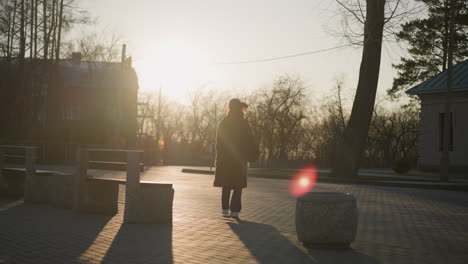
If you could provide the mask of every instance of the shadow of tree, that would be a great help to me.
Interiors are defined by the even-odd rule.
[[[445,190],[430,189],[418,188],[402,188],[392,187],[376,186],[372,187],[380,191],[391,193],[393,193],[399,196],[405,196],[411,199],[423,200],[428,201],[434,201],[447,204],[452,206],[456,206],[466,208],[468,207],[468,196],[463,194],[464,192]]]
[[[149,224],[122,224],[104,258],[102,263],[156,263],[160,264],[169,263],[173,263],[172,244],[172,224],[151,225]]]
[[[270,225],[239,220],[238,222],[229,222],[227,223],[233,231],[239,238],[250,252],[257,260],[260,263],[315,263],[308,254],[298,248],[288,239],[284,236],[274,227]]]
[[[337,263],[347,263],[352,264],[350,263],[369,264],[377,264],[381,262],[374,258],[356,251],[350,248],[350,249],[339,250],[337,249],[324,249],[310,248],[309,246],[308,250],[309,254],[315,262],[313,263],[328,263],[332,264]]]
[[[274,227],[270,225],[239,220],[236,222],[229,222],[227,223],[233,231],[240,239],[256,260],[260,263],[317,263],[324,264],[328,263],[332,264],[339,263],[352,263],[375,264],[379,263],[376,259],[351,249],[340,250],[328,249],[323,249],[299,247],[285,236],[278,230]]]

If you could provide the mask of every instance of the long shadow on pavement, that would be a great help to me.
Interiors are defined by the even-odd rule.
[[[270,225],[239,220],[238,222],[229,222],[227,223],[233,231],[240,239],[256,260],[260,263],[350,263],[354,263],[375,264],[379,262],[373,258],[350,249],[342,250],[314,249],[310,248],[301,250],[297,246],[284,236],[274,227]]]
[[[394,193],[400,195],[404,195],[413,198],[430,201],[435,201],[451,205],[456,206],[467,208],[468,206],[468,192],[452,191],[447,190],[443,190],[416,188],[400,188],[376,186],[374,188],[382,191]]]
[[[172,224],[151,225],[149,224],[122,224],[103,260],[103,263],[159,263],[157,264],[173,263],[172,244]]]
[[[29,204],[21,204],[0,212],[0,263],[81,263],[80,257],[94,241],[103,228],[107,225],[111,217],[95,215],[82,215],[74,213],[70,210],[58,209],[47,205]]]
[[[245,246],[256,259],[259,263],[314,263],[312,259],[304,252],[299,249],[285,237],[274,227],[270,225],[239,220],[238,222],[229,222],[227,223],[233,231],[239,238],[243,242]]]
[[[374,264],[381,263],[376,259],[364,254],[358,252],[352,249],[339,250],[327,249],[308,248],[310,256],[314,259],[315,263],[328,263],[332,264],[337,263],[343,263],[354,264],[352,263],[361,264]]]

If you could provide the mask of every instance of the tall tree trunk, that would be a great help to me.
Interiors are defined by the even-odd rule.
[[[14,11],[8,13],[7,30],[8,30],[7,35],[6,53],[7,62],[8,64],[11,58],[10,49],[10,39],[12,38],[11,31],[12,33],[11,27],[12,29],[12,13],[16,10],[12,10]]]
[[[17,0],[14,1],[13,17],[11,29],[10,49],[9,53],[10,59],[13,55],[14,43],[15,32],[16,22],[17,9],[18,7]]]
[[[32,61],[34,48],[34,9],[34,0],[31,0],[30,20],[30,58]]]
[[[43,0],[42,4],[43,4],[43,45],[43,59],[45,59],[45,61],[48,57],[48,52],[49,46],[48,48],[49,42],[48,32],[47,25],[47,0]]]
[[[20,46],[19,57],[20,63],[23,63],[24,62],[25,54],[26,34],[25,36],[25,21],[26,17],[25,10],[25,6],[24,4],[25,0],[21,0],[20,7],[21,18],[20,21]]]
[[[333,169],[333,175],[339,177],[356,177],[358,172],[360,159],[365,147],[367,137],[372,117],[379,75],[381,56],[383,30],[385,17],[385,0],[367,0],[366,19],[364,29],[364,40],[362,57],[359,75],[359,79],[351,115],[342,140],[335,151]]]
[[[443,51],[442,72],[446,71],[447,70],[448,56],[449,35],[450,35],[449,31],[450,23],[450,13],[448,3],[451,0],[445,0],[444,3],[444,19],[443,24],[444,22],[443,33],[443,42],[442,40]]]
[[[13,47],[14,43],[15,30],[16,24],[16,17],[18,5],[17,4],[17,0],[14,1],[13,17],[11,29],[10,49],[9,53],[10,59],[12,56],[13,51],[14,45]]]
[[[58,0],[53,0],[52,15],[52,28],[50,29],[54,29],[52,31],[52,45],[50,53],[51,53],[51,59],[55,59],[54,58],[56,47],[56,43],[57,25],[57,6]]]
[[[26,43],[25,26],[26,15],[25,6],[25,0],[21,0],[20,5],[20,43],[19,56],[18,61],[19,59],[19,64],[17,78],[17,86],[18,88],[15,96],[16,96],[15,100],[18,104],[18,110],[17,118],[19,121],[20,126],[20,130],[19,135],[24,135],[26,130],[25,125],[27,121],[26,114],[27,113],[26,108],[26,98],[28,95],[25,88],[25,64],[24,66],[25,58],[25,47]]]
[[[34,59],[38,58],[37,57],[37,48],[38,30],[38,1],[40,0],[34,0],[34,14],[35,12],[34,19]]]
[[[456,0],[450,0],[450,18],[449,27],[448,50],[448,59],[447,80],[446,84],[447,86],[445,109],[443,132],[443,149],[441,157],[440,168],[440,181],[449,181],[449,167],[450,163],[449,148],[450,142],[451,122],[453,122],[451,117],[452,91],[452,72],[453,60],[454,42],[455,40],[454,35],[454,31],[455,9]]]
[[[60,56],[61,37],[62,29],[63,11],[64,2],[65,1],[61,0],[60,4],[60,8],[58,18],[58,31],[56,51],[56,56],[55,56],[57,61],[59,60]]]

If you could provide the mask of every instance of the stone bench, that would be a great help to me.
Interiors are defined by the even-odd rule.
[[[129,223],[163,223],[172,222],[172,210],[174,191],[171,184],[145,181],[140,181],[140,171],[139,156],[142,151],[127,151],[127,160],[126,164],[127,174],[126,179],[112,178],[90,178],[87,173],[89,163],[88,158],[88,150],[81,150],[78,156],[80,165],[75,177],[75,189],[74,210],[79,212],[96,213],[110,215],[116,214],[118,210],[118,200],[119,184],[126,184],[124,222]]]
[[[7,168],[0,169],[0,174],[2,177],[2,183],[0,187],[0,192],[1,196],[12,197],[21,197],[24,195],[25,169]]]
[[[26,170],[19,168],[3,168],[3,177],[6,183],[6,188],[2,190],[2,195],[12,197],[25,197],[25,202],[34,203],[49,203],[56,207],[70,209],[73,207],[73,175],[69,175],[55,172],[41,171],[36,171],[30,181],[29,194],[25,195],[25,186]]]
[[[126,196],[126,213],[123,220],[127,223],[172,223],[172,214],[174,193],[174,189],[172,188],[172,184],[166,183],[150,182],[140,181],[139,187],[133,202],[128,204],[130,207],[127,208],[127,204],[130,200]]]
[[[104,180],[90,178],[86,175],[84,179],[83,178],[79,179],[75,191],[75,196],[73,209],[78,212],[85,213],[92,213],[108,215],[115,215],[118,211],[118,204],[119,182]]]
[[[0,145],[0,190],[2,195],[19,197],[24,195],[25,202],[30,202],[37,198],[44,201],[43,197],[36,197],[35,194],[31,192],[31,186],[36,184],[42,187],[48,185],[43,182],[48,182],[46,177],[50,175],[42,172],[40,176],[47,176],[45,177],[36,177],[35,160],[37,159],[36,154],[36,147],[18,146],[12,146]],[[4,168],[5,164],[6,149],[15,149],[25,153],[25,169],[19,168]]]
[[[92,169],[111,170],[118,170],[125,171],[127,166],[126,162],[120,162],[100,161],[89,161],[89,168]],[[144,164],[142,163],[140,163],[140,171],[144,171]]]
[[[49,201],[52,206],[60,208],[71,209],[73,208],[74,198],[74,179],[73,175],[64,174],[60,173],[53,173],[50,180],[50,185],[49,185],[51,189],[50,194]]]
[[[130,209],[133,214],[124,222],[131,223],[157,223],[172,222],[172,207],[174,191],[172,188],[172,184],[146,181],[140,181],[139,189],[133,197],[126,197],[126,203],[133,203],[134,208]],[[79,200],[74,209],[79,212],[90,213],[94,213],[108,215],[115,215],[118,211],[118,201],[119,185],[126,184],[126,179],[110,178],[87,178],[85,185],[81,190],[79,197],[75,198]],[[132,202],[128,200],[133,198]]]
[[[127,168],[126,191],[124,218],[124,223],[172,223],[172,212],[174,192],[172,184],[162,183],[142,182],[140,181],[139,158],[140,153],[137,151],[129,151],[127,154]]]
[[[25,193],[24,198],[26,203],[49,203],[52,195],[53,189],[52,181],[53,173],[51,172],[39,172],[35,171],[28,181],[25,182]],[[27,186],[29,186],[28,190],[26,191]]]
[[[343,193],[321,192],[311,192],[297,199],[296,208],[296,230],[299,240],[306,245],[324,247],[330,247],[347,248],[354,240],[357,232],[358,218],[356,199],[351,194]]]
[[[27,177],[27,170],[20,168],[4,168],[2,173],[5,184],[4,195],[12,197],[24,197],[25,202],[38,203],[45,203],[49,202],[51,188],[50,184],[53,173],[45,171],[33,171],[29,181],[26,181]]]

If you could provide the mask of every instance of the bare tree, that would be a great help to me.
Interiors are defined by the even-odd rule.
[[[203,145],[206,145],[214,142],[217,124],[224,114],[225,106],[230,97],[229,94],[219,93],[214,90],[206,89],[202,86],[191,92],[190,97],[191,101],[190,110],[191,114],[189,116],[188,124],[190,131],[190,137],[192,142],[197,142]]]
[[[60,52],[61,42],[63,23],[63,14],[64,4],[64,0],[60,0],[59,10],[61,10],[58,13],[58,29],[57,44],[55,56],[55,59],[58,61],[60,57]]]
[[[364,22],[364,30],[362,60],[360,68],[358,84],[351,114],[342,140],[338,145],[335,155],[335,163],[333,167],[333,175],[340,177],[353,177],[357,175],[361,155],[364,149],[373,111],[378,81],[380,66],[382,43],[384,25],[386,20],[385,15],[385,0],[366,0],[366,14]],[[359,19],[359,13],[348,8],[348,10]]]
[[[418,108],[410,107],[403,108],[397,111],[389,111],[376,105],[371,125],[366,149],[363,157],[370,163],[374,163],[378,160],[379,167],[391,167],[401,160],[410,163],[416,160],[416,145],[417,133],[419,122]]]
[[[70,59],[72,52],[77,51],[81,52],[83,60],[90,62],[99,62],[106,63],[115,62],[120,60],[120,49],[123,43],[121,38],[114,34],[109,34],[105,31],[98,33],[94,33],[88,34],[76,40],[71,41],[68,45],[64,56]]]
[[[410,13],[417,12],[417,8],[408,9],[407,2],[402,0],[365,0],[342,0],[336,0],[339,5],[344,11],[344,34],[353,44],[359,44],[363,46],[362,57],[359,74],[359,79],[352,109],[350,117],[344,133],[344,137],[340,141],[336,150],[333,169],[333,175],[339,177],[352,177],[356,176],[360,163],[361,156],[364,150],[372,118],[380,68],[381,54],[383,39],[387,32],[390,36],[393,32],[394,26],[402,21]],[[362,25],[363,29],[355,29],[354,25]],[[349,17],[352,17],[356,23],[350,23]],[[361,41],[356,41],[357,36],[361,38]]]
[[[253,123],[254,130],[259,132],[261,139],[260,143],[263,147],[267,159],[275,158],[278,159],[288,159],[288,153],[293,146],[291,144],[293,135],[302,122],[305,118],[305,88],[302,79],[298,77],[284,76],[280,76],[275,82],[271,90],[265,90],[259,95],[259,99],[256,106],[256,119]]]
[[[333,35],[344,38],[349,43],[359,46],[363,46],[364,29],[366,20],[367,4],[367,0],[335,0],[340,8],[341,22],[341,31],[337,31],[336,29],[329,29],[328,31]],[[418,1],[404,0],[386,0],[384,10],[385,14],[383,32],[383,39],[390,42],[396,41],[395,40],[396,31],[402,23],[406,22],[410,18],[421,13],[424,8]]]
[[[8,59],[16,57],[23,61],[26,56],[33,58],[37,58],[38,54],[42,53],[42,58],[47,59],[51,58],[56,59],[60,58],[63,35],[71,30],[72,27],[77,24],[88,24],[93,23],[87,12],[76,6],[77,0],[5,0],[0,2],[0,50]]]

